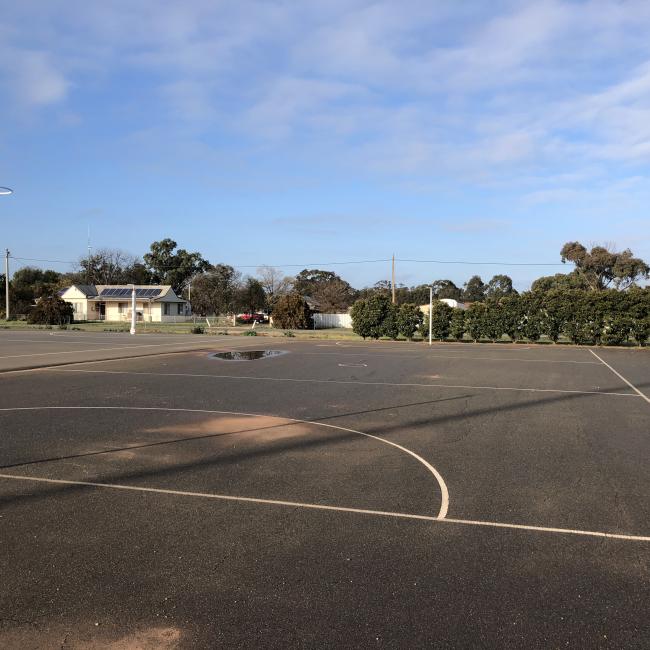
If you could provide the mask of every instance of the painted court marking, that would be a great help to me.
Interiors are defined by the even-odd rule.
[[[629,381],[624,377],[610,365],[606,362],[598,355],[594,351],[590,349],[591,354],[593,355],[631,388],[641,397],[647,402],[650,403],[650,398],[643,393],[638,389]]]
[[[173,346],[192,346],[187,350],[190,351],[199,347],[199,342],[194,343],[186,342],[181,342],[177,343],[147,344],[130,345],[106,348],[98,348],[82,350],[72,350],[52,352],[47,352],[13,355],[0,356],[0,359],[7,359],[59,355],[79,354],[81,353],[107,351],[128,350],[142,348],[162,347]]]
[[[276,416],[270,416],[279,418],[289,422],[303,423],[345,431],[373,439],[391,446],[409,455],[419,462],[433,475],[437,482],[441,493],[441,502],[438,514],[434,519],[445,519],[449,506],[449,495],[447,486],[441,474],[428,461],[409,449],[382,437],[341,426],[314,421]],[[113,410],[178,412],[238,415],[257,418],[270,417],[262,414],[215,410],[178,408],[152,407],[110,406],[45,406],[43,407],[17,407],[1,408],[0,412],[50,410]]]
[[[307,378],[303,379],[253,376],[239,376],[192,373],[162,373],[138,371],[101,370],[51,367],[39,369],[56,372],[99,374],[134,375],[166,377],[188,377],[279,382],[364,385],[375,386],[438,388],[528,392],[597,395],[609,395],[625,397],[638,398],[637,394],[629,393],[564,389],[551,389],[470,385],[454,385],[435,383],[409,383],[354,381],[350,380],[324,380]]]
[[[404,513],[353,508],[296,502],[217,494],[174,490],[115,484],[55,479],[7,474],[0,474],[0,478],[11,480],[41,482],[45,483],[82,486],[109,489],[210,499],[307,509],[340,512],[450,524],[523,530],[527,531],[615,539],[642,542],[650,542],[650,536],[646,536],[562,528],[535,526],[486,521],[446,518]]]
[[[504,362],[542,363],[559,364],[600,365],[595,361],[567,360],[541,359],[528,359],[517,357],[510,358],[500,357],[491,357],[460,355],[454,355],[432,354],[427,352],[407,351],[408,355],[397,352],[388,354],[375,352],[367,353],[319,352],[311,352],[299,350],[293,353],[300,355],[313,356],[370,356],[394,358],[412,358],[418,360],[435,359],[439,358],[444,359],[475,360],[485,361]]]

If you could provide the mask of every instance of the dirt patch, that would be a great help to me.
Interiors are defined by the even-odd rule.
[[[61,649],[66,650],[174,650],[179,647],[182,635],[181,631],[176,628],[155,627],[143,629],[123,635],[118,634],[112,635],[109,630],[103,630],[93,624],[64,629],[38,629],[33,627],[10,630],[0,634],[0,646],[7,648],[18,648],[25,650]]]
[[[314,426],[281,418],[265,416],[255,417],[248,416],[226,415],[228,416],[210,417],[201,420],[187,421],[145,429],[144,433],[153,433],[176,434],[181,436],[196,437],[213,435],[217,437],[236,434],[244,438],[265,441],[295,437],[305,435],[314,430]]]

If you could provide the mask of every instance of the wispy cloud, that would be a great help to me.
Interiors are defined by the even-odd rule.
[[[126,97],[137,87],[141,122],[181,133],[193,133],[204,142],[238,140],[237,148],[256,154],[257,147],[308,150],[324,165],[361,169],[365,173],[396,177],[449,178],[461,183],[490,183],[501,177],[544,177],[592,166],[596,160],[609,164],[649,165],[650,155],[650,4],[643,0],[608,0],[472,3],[410,1],[407,6],[397,0],[276,3],[251,0],[217,3],[206,0],[189,0],[181,4],[161,4],[152,0],[136,3],[26,2],[16,10],[1,33],[5,56],[3,93],[22,105],[39,109],[72,103],[70,90],[91,96],[114,84]]]
[[[22,49],[10,47],[0,49],[0,57],[3,61],[0,66],[5,78],[5,84],[9,87],[14,98],[21,107],[40,107],[61,102],[65,99],[71,84],[55,57],[44,51]]]

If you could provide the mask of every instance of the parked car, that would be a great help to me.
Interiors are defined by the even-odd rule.
[[[254,322],[261,323],[265,322],[265,318],[264,314],[258,313],[243,313],[237,315],[237,319],[244,323],[252,323]]]

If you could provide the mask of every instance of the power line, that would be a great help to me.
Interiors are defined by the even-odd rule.
[[[566,263],[550,263],[546,262],[542,263],[530,262],[503,262],[450,260],[429,260],[407,259],[397,259],[395,260],[400,262],[417,263],[445,264],[464,265],[485,265],[508,266],[566,266]]]
[[[10,258],[14,260],[23,261],[27,261],[44,262],[51,263],[72,264],[78,264],[78,261],[61,260],[57,260],[34,258],[30,258],[18,257],[11,255]]]
[[[565,267],[566,263],[532,262],[479,261],[467,260],[448,260],[395,258],[396,262],[424,264],[459,265],[481,265],[527,267]],[[324,266],[335,266],[383,263],[391,262],[392,258],[380,258],[382,259],[337,261],[311,263],[236,265],[228,265],[234,268],[241,269],[268,267],[285,268],[302,268],[306,269]],[[11,256],[12,260],[78,265],[79,261],[43,259],[39,258],[30,258]],[[159,269],[175,269],[177,266],[160,266]]]

